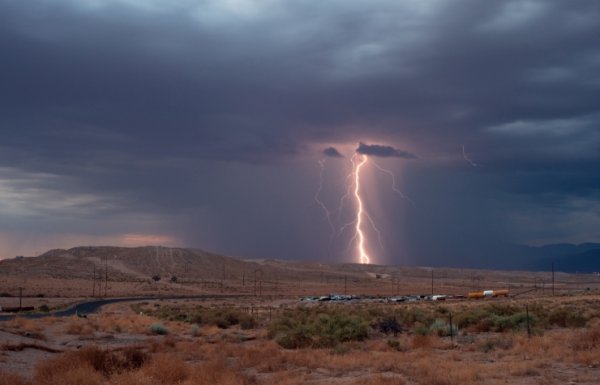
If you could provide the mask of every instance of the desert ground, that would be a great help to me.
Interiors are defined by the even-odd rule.
[[[31,306],[48,316],[33,320],[23,313],[0,322],[0,384],[168,384],[413,384],[417,385],[490,384],[597,384],[600,377],[600,277],[590,274],[551,273],[499,271],[266,261],[243,261],[196,251],[158,249],[80,248],[55,251],[40,257],[0,261],[0,307]],[[128,301],[103,306],[97,313],[53,317],[52,311],[95,298],[137,297]],[[509,298],[464,299],[469,291],[509,289]],[[430,294],[449,295],[445,301],[431,301]],[[340,300],[324,300],[328,294],[348,295]]]

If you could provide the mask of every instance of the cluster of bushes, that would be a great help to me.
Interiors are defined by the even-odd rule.
[[[478,332],[500,332],[524,330],[529,322],[530,328],[547,328],[553,326],[575,328],[586,326],[588,319],[578,311],[565,307],[559,307],[549,310],[538,304],[532,305],[529,309],[529,316],[523,307],[511,304],[492,304],[480,308],[458,312],[456,318],[458,327],[462,329],[468,329]]]
[[[165,320],[187,322],[192,324],[216,326],[224,329],[234,325],[239,325],[243,329],[254,329],[257,325],[256,319],[251,315],[238,308],[232,307],[205,307],[199,306],[191,308],[186,308],[171,306],[158,306],[153,309],[141,308],[135,308],[136,311],[142,311],[147,314]]]
[[[292,349],[311,347],[334,347],[343,342],[365,340],[368,336],[369,321],[360,315],[353,314],[344,309],[336,309],[332,307],[314,309],[299,308],[287,311],[271,323],[269,329],[269,336],[275,340],[281,347]]]
[[[271,322],[269,328],[269,335],[285,348],[324,347],[334,347],[343,342],[366,339],[370,333],[398,334],[407,331],[420,336],[433,335],[442,337],[457,335],[459,331],[484,332],[513,332],[526,330],[528,326],[534,332],[551,326],[568,327],[584,327],[588,319],[580,313],[567,307],[545,308],[539,304],[531,304],[528,314],[524,306],[511,303],[486,303],[475,307],[464,307],[452,311],[453,320],[450,324],[450,310],[443,305],[425,306],[408,306],[358,305],[350,307],[331,306],[301,307],[286,310]],[[156,305],[151,310],[142,309],[149,314],[163,319],[187,322],[196,325],[212,325],[222,328],[238,325],[244,330],[257,327],[256,319],[242,309],[231,306],[219,307],[192,307],[160,306]]]
[[[461,312],[456,315],[456,322],[459,329],[467,329],[478,332],[499,332],[523,330],[527,327],[528,317],[524,308],[510,304],[493,304],[483,307]],[[529,323],[530,327],[538,325],[540,318],[532,311],[529,315]]]
[[[237,308],[232,307],[212,308],[197,307],[189,316],[188,321],[195,324],[202,325],[213,325],[223,329],[239,324],[242,329],[254,329],[257,325],[256,321],[253,316]]]

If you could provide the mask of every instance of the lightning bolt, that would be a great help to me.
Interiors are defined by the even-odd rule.
[[[471,166],[476,167],[480,166],[480,164],[478,164],[472,161],[472,160],[467,154],[465,150],[465,146],[463,143],[462,148],[462,155],[466,162],[467,161]]]
[[[392,187],[391,185],[392,191],[393,191],[398,194],[401,198],[406,200],[412,204],[412,206],[416,204],[400,190],[396,187],[396,180],[395,176],[391,171],[384,168],[380,166],[380,165],[373,161],[372,163],[374,164],[376,168],[390,176],[392,183]]]
[[[324,213],[331,230],[330,241],[334,238],[336,232],[335,227],[332,221],[331,216],[331,212],[327,207],[320,199],[320,195],[322,191],[323,187],[323,175],[325,168],[325,160],[319,160],[318,163],[320,167],[319,178],[319,183],[318,188],[314,196],[314,200],[318,206],[320,206]]]
[[[362,227],[363,221],[363,216],[370,218],[364,211],[362,199],[360,193],[360,173],[362,168],[368,160],[366,156],[360,156],[358,163],[355,163],[356,155],[352,157],[353,163],[355,165],[354,170],[354,196],[356,201],[357,207],[355,225],[355,229],[357,241],[357,248],[360,263],[365,264],[370,264],[371,258],[365,248],[365,238]],[[373,224],[372,219],[371,222]]]
[[[323,187],[323,182],[325,167],[325,160],[323,159],[318,161],[320,168],[318,188],[314,196],[315,203],[323,210],[326,219],[331,229],[330,243],[337,236],[341,236],[348,228],[353,228],[353,235],[349,241],[346,251],[350,251],[354,245],[359,264],[371,264],[372,258],[368,250],[368,233],[365,227],[368,227],[370,232],[376,234],[379,245],[385,251],[381,233],[375,222],[367,211],[363,201],[361,179],[361,175],[370,159],[367,155],[355,152],[350,159],[352,170],[346,177],[344,181],[345,193],[340,199],[338,207],[334,210],[329,210],[320,197]],[[378,165],[375,161],[370,161],[376,168],[390,176],[392,184],[391,189],[402,198],[414,205],[414,202],[409,198],[397,187],[395,175],[390,171]],[[353,198],[354,203],[353,212],[353,219],[340,227],[337,233],[335,223],[340,223],[346,203]],[[332,216],[337,213],[336,219]]]

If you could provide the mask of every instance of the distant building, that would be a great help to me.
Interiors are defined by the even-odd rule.
[[[24,256],[20,255],[15,257],[16,260],[20,260],[24,259]]]

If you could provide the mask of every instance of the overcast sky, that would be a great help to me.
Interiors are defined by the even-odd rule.
[[[213,0],[200,1],[146,0],[0,0],[0,257],[31,255],[51,248],[84,245],[164,245],[196,247],[239,257],[358,261],[352,231],[353,199],[346,200],[343,208],[332,213],[333,231],[315,197],[333,211],[338,205],[347,185],[351,158],[357,149],[369,159],[361,176],[361,195],[382,236],[367,228],[368,246],[375,263],[455,265],[470,258],[486,258],[486,252],[507,243],[536,245],[561,242],[600,242],[600,3],[596,1],[441,1],[423,0],[341,1]]]

